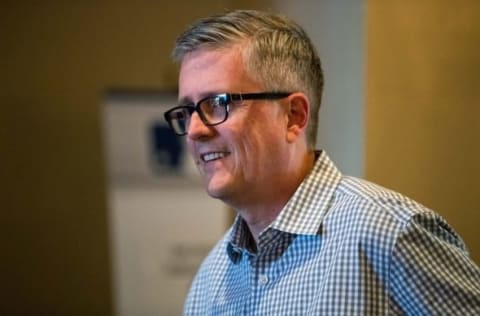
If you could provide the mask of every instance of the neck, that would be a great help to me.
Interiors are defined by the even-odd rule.
[[[288,180],[271,186],[271,190],[263,196],[261,201],[255,201],[247,205],[238,206],[232,205],[245,221],[256,243],[258,244],[258,240],[260,235],[275,219],[293,195],[301,183],[311,170],[315,162],[315,153],[312,151],[307,154],[296,166],[289,174],[282,173],[282,178]]]

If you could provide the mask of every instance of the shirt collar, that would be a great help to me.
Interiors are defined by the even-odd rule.
[[[271,225],[270,226],[278,230],[294,234],[313,235],[318,234],[320,226],[330,207],[337,187],[342,177],[341,173],[323,150],[317,153],[319,156],[312,170],[300,185],[294,194]]]

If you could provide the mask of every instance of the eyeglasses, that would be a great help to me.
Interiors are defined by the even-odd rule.
[[[207,126],[214,126],[222,123],[227,120],[230,109],[230,105],[246,100],[270,100],[281,99],[289,96],[292,93],[282,92],[263,92],[261,93],[246,93],[242,94],[224,93],[214,95],[203,98],[195,104],[194,103],[177,106],[165,112],[164,116],[169,125],[176,134],[180,136],[188,134],[187,133],[193,112],[197,112],[202,122]]]

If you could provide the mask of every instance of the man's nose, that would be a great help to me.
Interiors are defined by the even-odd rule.
[[[193,112],[191,116],[187,131],[187,135],[190,139],[195,140],[196,140],[210,136],[212,133],[212,128],[204,124],[197,112]]]

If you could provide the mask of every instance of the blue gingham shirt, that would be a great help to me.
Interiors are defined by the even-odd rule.
[[[408,198],[363,180],[342,175],[322,151],[311,173],[307,176],[273,223],[262,232],[256,246],[244,221],[238,216],[231,228],[204,261],[193,282],[184,307],[184,315],[480,315],[480,270],[468,256],[463,242],[439,215]]]

